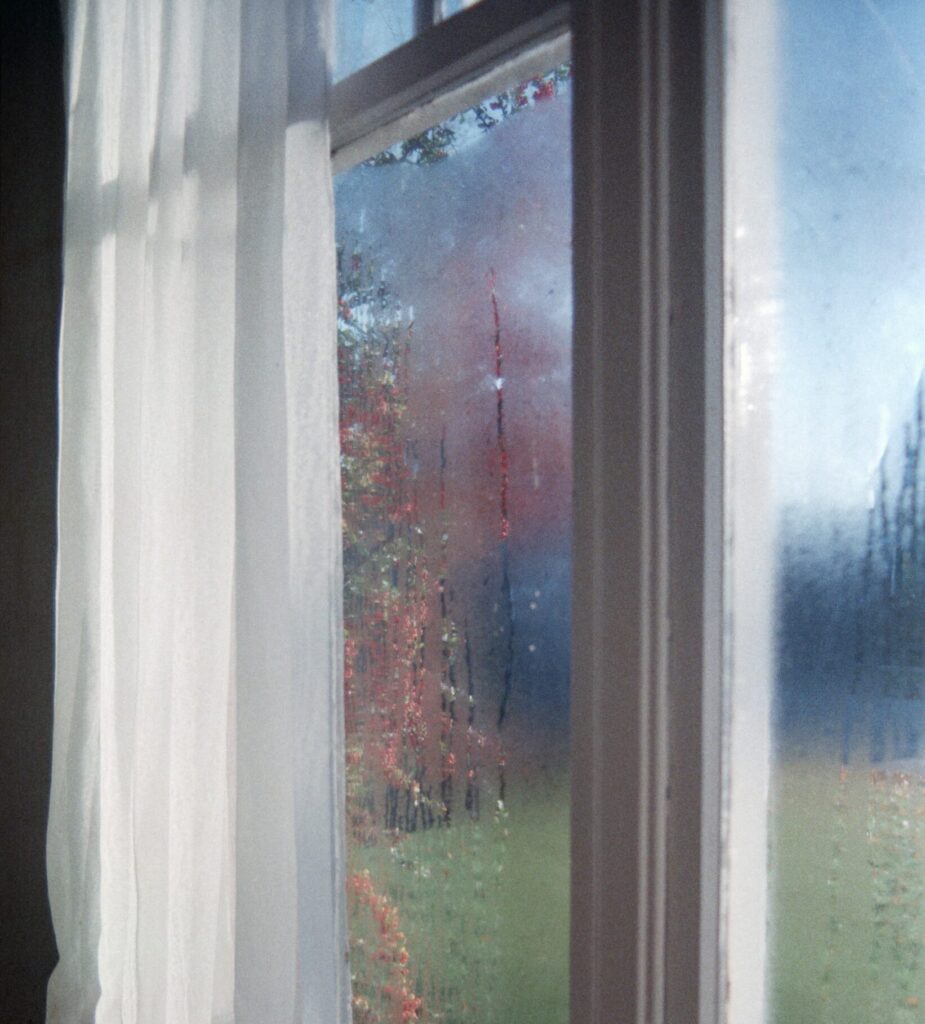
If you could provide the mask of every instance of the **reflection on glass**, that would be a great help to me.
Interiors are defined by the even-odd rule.
[[[339,270],[339,336],[345,587],[348,898],[354,1019],[359,1024],[423,1021],[453,1024],[564,1024],[568,1015],[569,686],[571,273],[569,68],[562,68],[499,96],[339,176],[336,187]]]
[[[339,80],[368,64],[408,41],[420,31],[419,25],[423,22],[443,20],[478,2],[477,0],[399,0],[336,0],[337,43],[334,79]]]
[[[821,0],[777,0],[773,7],[777,117],[766,169],[777,197],[773,214],[758,212],[769,191],[743,199],[735,213],[733,253],[747,251],[758,221],[769,244],[762,274],[732,270],[743,292],[763,293],[752,310],[737,305],[735,422],[753,424],[764,408],[767,464],[764,492],[743,496],[732,532],[761,520],[773,565],[767,586],[773,623],[768,858],[767,1020],[780,1024],[910,1024],[925,1021],[925,436],[922,429],[925,338],[925,6],[917,2],[833,4]],[[768,327],[761,347],[748,326],[763,316]],[[731,778],[757,770],[746,760],[732,760]],[[740,25],[757,8],[739,3]]]
[[[377,59],[408,40],[414,35],[414,16],[415,0],[337,0],[336,9],[337,41],[334,80],[339,80]]]

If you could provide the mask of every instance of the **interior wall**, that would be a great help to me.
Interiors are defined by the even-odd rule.
[[[61,17],[57,0],[5,0],[0,6],[2,50],[0,57],[0,195],[0,314],[0,587],[0,886],[0,1020],[14,1024],[37,1024],[44,1019],[45,985],[56,958],[45,880],[45,838],[50,770],[53,671],[53,599],[54,591],[57,349],[61,278],[61,227],[64,162],[64,128]]]

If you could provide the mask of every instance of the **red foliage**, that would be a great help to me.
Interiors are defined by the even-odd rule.
[[[352,874],[347,885],[355,910],[364,909],[374,925],[376,942],[369,955],[372,960],[382,964],[385,970],[385,977],[377,992],[368,996],[359,991],[354,994],[353,1001],[354,1018],[357,1024],[379,1024],[383,1019],[376,1004],[385,1003],[386,1021],[403,1024],[423,1019],[423,1001],[414,991],[409,963],[409,954],[405,944],[405,936],[401,929],[398,909],[385,895],[376,891],[368,871]]]

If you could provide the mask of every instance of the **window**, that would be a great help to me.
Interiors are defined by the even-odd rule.
[[[923,1008],[922,717],[922,337],[922,15],[918,4],[862,4],[835,18],[829,4],[659,1],[619,4],[590,1],[572,5],[574,189],[573,541],[571,724],[571,1019],[680,1021],[917,1020]],[[563,30],[569,15],[556,4],[483,3],[437,26],[336,87],[335,160],[341,167],[363,159],[555,61],[529,62]]]
[[[348,898],[355,1017],[386,1020],[393,1003],[420,1009],[422,1019],[561,1022],[568,1016],[570,463],[571,381],[570,66],[560,64],[342,173],[336,183],[339,278],[339,346],[345,578]]]
[[[721,283],[717,255],[721,249],[718,159],[718,104],[720,38],[713,6],[670,2],[638,5],[575,3],[481,1],[337,83],[333,96],[332,139],[336,169],[347,169],[498,92],[562,64],[569,27],[573,52],[575,241],[573,581],[572,585],[570,994],[572,1021],[603,1022],[618,1019],[715,1020],[719,1011],[720,604],[721,534]]]
[[[571,269],[571,65],[537,65],[552,55],[546,46],[525,56],[539,72],[340,173],[335,182],[338,256],[339,357],[344,549],[347,900],[354,1019],[363,1023],[398,1019],[565,1024],[569,1011],[569,720],[572,274]]]

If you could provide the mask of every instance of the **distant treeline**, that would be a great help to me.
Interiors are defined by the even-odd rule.
[[[816,515],[791,509],[784,513],[779,527],[777,597],[777,729],[780,742],[826,746],[837,742],[843,761],[868,755],[873,762],[921,756],[925,734],[925,451],[923,447],[925,388],[921,379],[913,396],[911,412],[881,459],[865,509],[859,499],[858,510]]]

